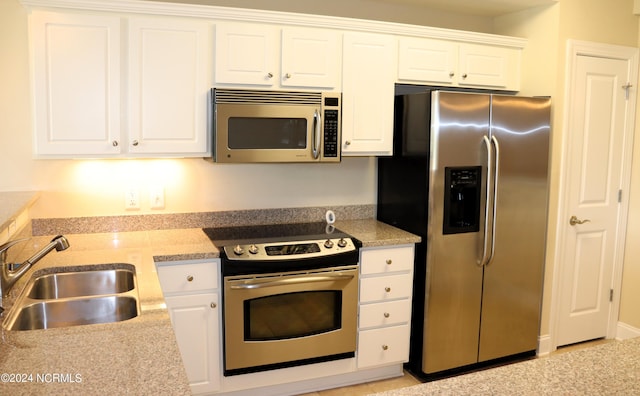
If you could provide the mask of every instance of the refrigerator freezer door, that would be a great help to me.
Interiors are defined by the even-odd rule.
[[[497,143],[498,159],[495,230],[495,248],[493,258],[485,268],[479,350],[479,362],[534,350],[537,346],[544,263],[547,209],[547,188],[550,100],[545,98],[527,98],[493,95],[492,100],[492,135]]]
[[[437,91],[432,93],[431,147],[428,209],[429,215],[427,238],[427,260],[425,315],[422,358],[422,368],[425,373],[433,373],[477,362],[483,273],[482,267],[478,265],[483,237],[484,219],[481,215],[477,225],[460,228],[459,232],[450,232],[457,227],[445,227],[445,223],[450,223],[453,216],[444,216],[445,199],[471,199],[475,193],[466,193],[474,189],[460,186],[469,173],[477,169],[479,174],[480,193],[475,197],[481,201],[472,209],[484,214],[486,188],[481,180],[486,180],[486,151],[483,137],[489,135],[490,96],[478,94],[463,94]],[[461,211],[460,201],[448,205],[449,210]],[[458,180],[455,186],[450,185],[452,179]],[[446,194],[447,188],[453,191]],[[448,229],[446,235],[442,229]],[[446,168],[450,174],[448,178]]]

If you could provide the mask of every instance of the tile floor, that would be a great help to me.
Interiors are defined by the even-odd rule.
[[[420,384],[422,382],[415,378],[409,373],[405,371],[405,375],[401,377],[378,381],[340,388],[308,393],[300,396],[362,396]],[[553,354],[557,354],[588,347],[598,345],[602,343],[612,342],[613,340],[600,339],[558,348]]]

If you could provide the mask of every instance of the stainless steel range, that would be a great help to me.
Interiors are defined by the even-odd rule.
[[[301,223],[294,224],[220,228],[204,228],[205,232],[221,251],[222,272],[224,280],[223,303],[224,333],[224,374],[227,376],[332,360],[354,357],[356,348],[359,241],[325,223]]]

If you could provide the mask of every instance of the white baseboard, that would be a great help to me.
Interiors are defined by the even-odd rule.
[[[618,322],[616,333],[616,340],[623,340],[638,337],[640,337],[640,329],[629,325],[622,322]]]
[[[538,348],[536,354],[538,356],[545,356],[551,353],[552,352],[551,343],[551,336],[547,334],[548,335],[542,335],[538,336]]]

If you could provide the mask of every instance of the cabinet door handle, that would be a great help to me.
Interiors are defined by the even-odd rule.
[[[133,146],[138,146],[139,144],[138,140],[134,140],[132,143]]]
[[[384,315],[385,318],[389,318],[390,316],[391,315],[387,312],[385,312]]]
[[[392,263],[392,259],[387,259],[386,262],[387,265],[391,265]]]
[[[212,301],[210,305],[212,309],[215,309],[217,306],[217,304],[213,302]]]
[[[450,78],[452,78],[456,75],[455,74],[454,72],[450,72],[449,75]]]
[[[391,288],[389,287],[385,287],[385,292],[389,293],[390,291],[391,293]]]
[[[382,350],[386,351],[387,350],[389,349],[389,346],[385,344],[383,345],[382,346]]]
[[[195,278],[191,275],[188,275],[187,278],[186,278],[188,282],[192,282],[194,279]]]
[[[273,78],[273,73],[269,72],[267,75],[268,80],[269,79]]]
[[[466,79],[468,77],[467,73],[464,73],[462,76],[463,79]]]
[[[115,148],[116,147],[120,144],[119,143],[117,140],[114,140],[113,142],[112,140],[112,144]]]
[[[289,73],[286,73],[284,77],[286,78],[284,79],[289,79],[293,76]]]

